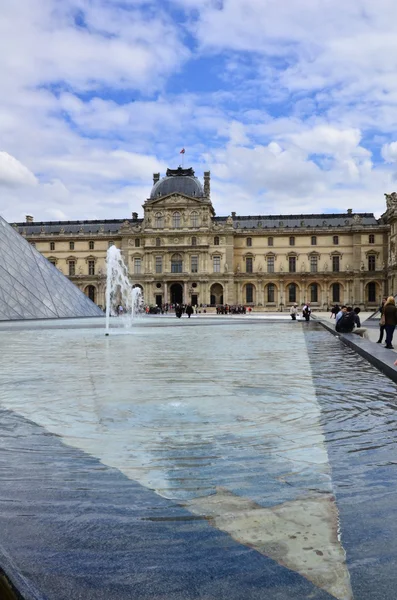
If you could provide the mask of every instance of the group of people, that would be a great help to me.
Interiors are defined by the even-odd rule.
[[[308,322],[310,319],[311,314],[311,310],[310,303],[307,303],[302,306],[302,317]],[[299,315],[299,310],[298,305],[299,304],[295,303],[291,306],[290,310],[290,314],[291,318],[295,321]]]
[[[220,314],[224,315],[229,314],[245,314],[252,311],[251,307],[246,308],[248,307],[241,305],[229,305],[225,304],[227,305],[217,305],[216,308],[216,314]]]
[[[177,318],[181,318],[182,314],[186,313],[188,317],[189,319],[194,312],[194,307],[190,304],[184,305],[180,304],[176,304],[175,307],[175,314]]]
[[[367,332],[366,328],[361,327],[361,322],[359,316],[360,311],[362,310],[358,307],[353,308],[350,306],[343,305],[338,311],[339,312],[335,313],[335,306],[333,309],[335,316],[335,330],[339,333],[354,333],[362,337],[367,337]]]

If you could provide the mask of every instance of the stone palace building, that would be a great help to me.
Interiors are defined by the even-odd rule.
[[[294,302],[300,304],[309,301],[314,309],[326,309],[335,303],[347,303],[369,309],[376,308],[383,295],[396,292],[397,193],[386,195],[387,209],[379,220],[371,213],[355,213],[349,208],[345,214],[266,215],[242,216],[233,212],[227,216],[216,216],[210,197],[210,172],[205,172],[202,185],[192,168],[167,169],[165,177],[154,174],[151,195],[143,204],[143,218],[136,213],[123,220],[35,222],[32,216],[26,216],[26,222],[12,225],[51,262],[101,307],[105,307],[106,251],[114,243],[121,251],[128,266],[132,283],[142,288],[146,305],[173,303],[250,305],[266,311],[285,310]]]

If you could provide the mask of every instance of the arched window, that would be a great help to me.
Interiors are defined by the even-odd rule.
[[[341,302],[340,301],[340,285],[339,283],[335,283],[331,285],[332,297],[332,302],[337,303]]]
[[[171,273],[182,273],[183,269],[183,262],[182,255],[178,254],[174,254],[171,258]]]
[[[310,302],[317,303],[318,301],[318,291],[319,287],[317,283],[313,283],[309,286]]]
[[[292,303],[296,302],[297,294],[297,286],[295,283],[291,283],[288,287],[288,300],[291,304]]]
[[[164,218],[162,213],[161,212],[157,212],[156,214],[155,212],[155,228],[163,228],[164,226]]]
[[[55,250],[55,242],[50,242],[50,250],[53,251]]]
[[[374,282],[369,282],[367,288],[367,298],[368,302],[372,303],[376,302],[376,283]]]
[[[94,250],[94,245],[95,247],[94,241],[89,241],[89,250]]]
[[[197,212],[195,211],[193,211],[190,216],[191,226],[192,227],[198,227],[199,225],[199,216]]]
[[[374,244],[375,242],[375,235],[373,234],[369,234],[369,244]]]
[[[270,282],[267,286],[267,302],[270,303],[274,303],[275,301],[275,284],[271,283]]]
[[[252,247],[252,239],[253,238],[249,237],[247,238],[246,239],[246,246],[248,247]]]
[[[177,211],[173,213],[173,228],[180,228],[181,219],[181,215],[180,212]]]
[[[161,238],[156,238],[156,247],[160,247],[161,245]]]
[[[191,240],[191,245],[193,246],[197,246],[197,239],[196,237],[192,237]]]
[[[214,245],[218,245],[220,244],[220,240],[218,236],[215,236],[214,239]]]
[[[246,287],[246,303],[253,303],[254,289],[254,288],[253,284],[247,284]]]
[[[369,255],[368,258],[368,271],[375,271],[376,269],[376,256],[374,255]]]

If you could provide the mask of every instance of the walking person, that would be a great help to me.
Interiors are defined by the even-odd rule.
[[[384,297],[382,301],[382,303],[379,309],[381,317],[380,316],[379,327],[380,327],[379,336],[377,343],[382,343],[384,334],[385,332],[385,319],[383,311],[384,311],[384,306],[388,298]]]
[[[383,315],[384,313],[385,321],[386,343],[385,347],[389,349],[393,349],[392,342],[394,331],[397,324],[397,309],[395,304],[395,300],[393,296],[389,296],[384,306]]]
[[[306,322],[309,322],[311,313],[310,303],[307,303],[307,304],[303,306],[302,316],[305,318]]]
[[[192,304],[188,304],[186,308],[186,313],[188,316],[188,318],[190,318],[194,311],[192,306],[190,305]]]

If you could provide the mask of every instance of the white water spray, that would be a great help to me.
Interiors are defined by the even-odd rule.
[[[134,288],[131,284],[128,275],[128,269],[123,259],[120,251],[116,246],[112,245],[108,250],[106,259],[107,265],[106,305],[106,335],[109,335],[110,316],[119,316],[123,321],[124,327],[131,327],[135,317],[142,312],[143,306],[142,290],[138,287]],[[122,316],[120,316],[119,307],[122,307]]]

